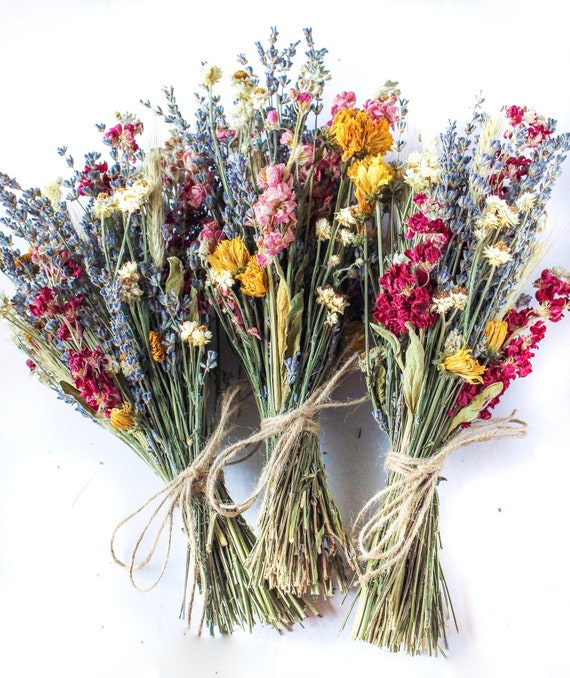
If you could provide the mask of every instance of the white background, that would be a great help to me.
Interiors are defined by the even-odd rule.
[[[23,358],[0,329],[0,675],[10,678],[41,676],[64,678],[248,678],[364,675],[432,678],[442,676],[559,678],[570,675],[568,648],[570,593],[567,550],[570,462],[568,434],[570,319],[551,326],[534,362],[535,373],[513,385],[495,412],[504,415],[514,410],[530,425],[525,440],[473,446],[448,459],[441,487],[443,562],[461,630],[457,634],[450,625],[448,658],[409,657],[350,640],[350,626],[338,633],[346,609],[339,598],[321,606],[324,615],[282,636],[264,628],[226,638],[196,637],[178,618],[182,581],[183,550],[180,542],[158,587],[146,594],[133,590],[125,572],[111,561],[108,542],[115,524],[161,486],[159,481],[133,453],[28,377]],[[229,74],[240,51],[255,57],[254,41],[265,41],[271,25],[279,27],[283,43],[302,38],[302,27],[312,26],[317,45],[329,48],[328,64],[333,76],[327,95],[351,88],[362,102],[388,79],[397,80],[409,100],[412,128],[427,135],[443,128],[449,118],[465,119],[478,91],[484,92],[490,112],[505,104],[525,104],[559,120],[559,130],[570,130],[568,25],[561,2],[494,1],[436,2],[406,0],[331,4],[293,0],[283,3],[235,1],[225,5],[171,0],[18,0],[0,0],[0,170],[17,177],[22,184],[41,186],[67,170],[55,150],[65,143],[80,164],[83,153],[99,147],[95,122],[113,123],[114,111],[142,112],[140,98],[160,103],[162,85],[173,85],[189,118],[202,60],[218,64]],[[323,417],[323,442],[331,485],[348,526],[363,502],[383,484],[382,456],[387,446],[364,405],[352,412]],[[570,268],[570,168],[567,163],[550,205],[550,222],[558,240],[542,263]],[[238,494],[251,484],[252,465],[229,478]],[[362,383],[354,377],[338,396],[361,395]]]

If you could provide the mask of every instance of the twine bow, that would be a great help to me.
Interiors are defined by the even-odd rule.
[[[354,355],[339,369],[329,381],[316,391],[302,404],[292,411],[262,419],[259,430],[248,437],[231,445],[219,454],[211,466],[206,485],[206,494],[212,507],[223,516],[234,517],[243,513],[249,508],[264,491],[266,500],[280,481],[282,471],[295,453],[302,434],[309,433],[317,436],[321,433],[317,417],[321,410],[354,406],[365,401],[368,396],[343,402],[330,401],[331,394],[343,378],[353,369],[358,358]],[[252,493],[240,503],[222,503],[216,495],[215,489],[218,478],[225,467],[250,447],[260,445],[271,438],[276,438],[276,443]]]
[[[111,551],[114,561],[122,567],[128,568],[131,584],[139,591],[146,592],[154,588],[160,581],[166,569],[171,549],[174,515],[179,507],[190,550],[194,557],[194,563],[191,580],[191,591],[187,611],[187,622],[190,623],[196,587],[199,581],[204,599],[203,610],[198,629],[198,635],[202,630],[209,594],[203,562],[196,536],[192,498],[204,492],[206,479],[211,464],[229,431],[233,428],[232,420],[239,407],[237,397],[241,390],[239,386],[234,386],[225,393],[221,399],[219,413],[219,422],[204,447],[191,464],[146,501],[136,510],[120,521],[114,530],[111,540]],[[115,542],[118,531],[126,524],[141,514],[157,500],[160,500],[139,535],[127,562],[120,559],[116,553]],[[144,588],[135,581],[134,573],[144,568],[154,558],[160,538],[167,531],[167,545],[160,572],[153,582]],[[161,520],[154,539],[146,555],[139,561],[137,560],[143,541],[157,520]],[[158,517],[165,506],[167,511],[162,518]]]
[[[470,444],[495,439],[520,438],[526,434],[526,423],[514,417],[514,412],[508,417],[474,422],[469,428],[461,429],[431,457],[419,458],[392,451],[386,455],[385,466],[386,471],[400,475],[400,479],[391,479],[387,487],[372,497],[360,511],[354,523],[353,532],[358,534],[355,539],[363,561],[378,561],[378,566],[374,569],[361,574],[359,579],[362,586],[406,557],[430,509],[444,463],[448,456],[459,449]],[[358,527],[373,508],[375,513],[358,532]]]

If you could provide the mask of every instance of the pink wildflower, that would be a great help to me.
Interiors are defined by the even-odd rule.
[[[396,95],[393,95],[385,101],[381,101],[376,99],[365,101],[363,108],[374,122],[377,122],[386,118],[391,128],[398,119],[398,110],[396,105],[397,99]]]
[[[331,116],[333,119],[340,109],[344,109],[353,108],[356,102],[356,96],[354,92],[350,91],[342,91],[335,96],[331,110]]]
[[[111,409],[118,406],[122,401],[120,393],[111,376],[106,370],[107,359],[101,348],[98,347],[92,350],[86,348],[76,351],[69,351],[69,368],[71,377],[75,386],[90,408],[97,413],[102,413],[109,418]]]

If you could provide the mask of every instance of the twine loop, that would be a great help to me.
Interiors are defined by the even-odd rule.
[[[187,612],[187,622],[190,623],[196,586],[199,582],[204,600],[202,616],[199,625],[198,635],[201,633],[209,594],[200,546],[197,540],[192,499],[200,494],[204,494],[209,470],[213,460],[227,435],[233,427],[232,420],[239,407],[237,397],[242,389],[237,385],[227,390],[221,399],[218,424],[208,439],[202,450],[195,458],[191,464],[146,501],[137,509],[120,521],[114,529],[111,540],[111,554],[117,564],[128,569],[131,583],[138,591],[147,592],[157,586],[165,572],[171,551],[174,515],[178,507],[180,510],[187,539],[194,561],[191,579],[191,589]],[[141,514],[158,500],[158,503],[142,528],[127,561],[120,559],[117,554],[115,544],[117,534],[121,528]],[[159,573],[149,585],[143,587],[135,580],[135,572],[142,570],[155,557],[160,540],[165,531],[167,535],[166,550]],[[147,553],[139,561],[139,556],[145,536],[156,528],[154,539]]]

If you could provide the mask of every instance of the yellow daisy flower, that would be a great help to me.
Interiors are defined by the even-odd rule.
[[[229,240],[223,240],[219,242],[214,252],[206,258],[211,268],[218,273],[228,272],[233,276],[238,272],[246,267],[250,259],[250,255],[246,246],[241,237],[237,237]]]
[[[358,201],[359,209],[362,214],[368,214],[373,210],[375,201],[378,197],[381,188],[389,183],[393,176],[393,173],[390,167],[383,159],[381,155],[367,156],[361,160],[354,162],[349,168],[347,173],[349,177],[355,185],[355,196]]]
[[[472,351],[471,349],[459,349],[453,354],[445,358],[440,364],[441,368],[445,371],[450,372],[464,379],[471,384],[483,383],[482,376],[485,372],[486,368],[470,355]]]

